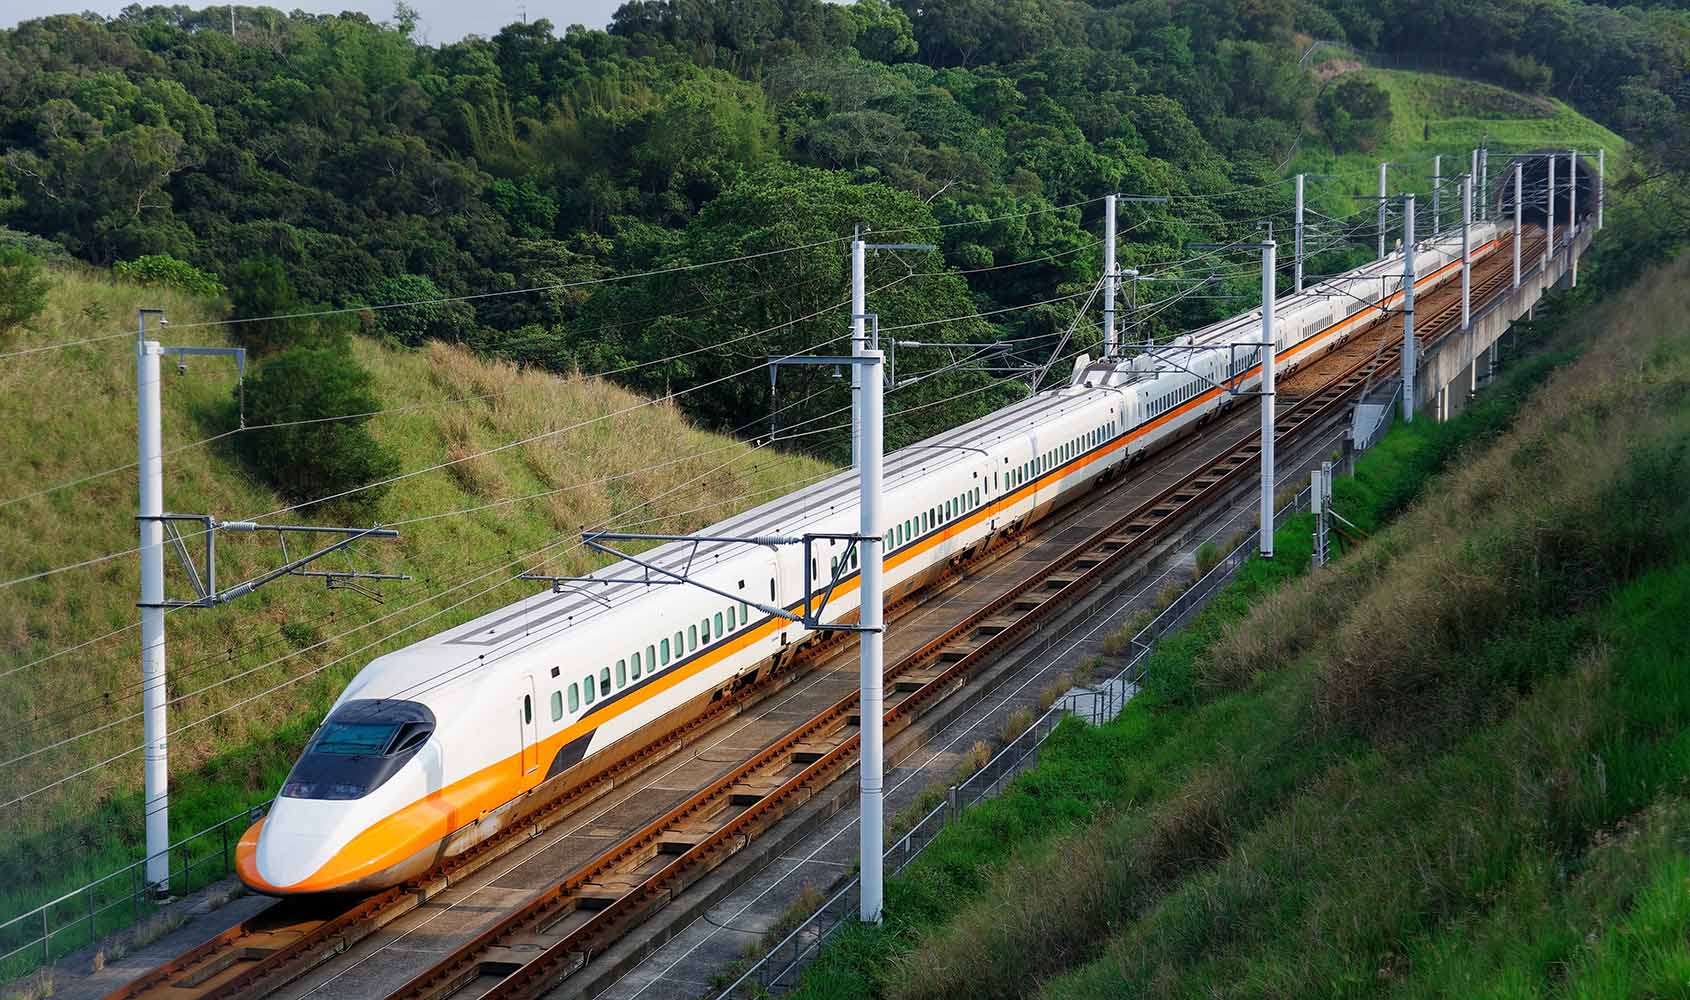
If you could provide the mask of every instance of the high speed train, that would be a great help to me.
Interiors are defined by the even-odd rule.
[[[254,891],[275,895],[371,890],[396,884],[488,838],[525,810],[525,803],[548,779],[567,783],[571,767],[683,705],[695,705],[784,662],[813,633],[756,605],[798,609],[810,583],[818,590],[841,577],[825,612],[829,621],[855,617],[857,556],[843,543],[817,543],[807,564],[801,546],[677,542],[641,556],[741,598],[729,600],[696,587],[639,584],[640,566],[619,561],[568,593],[540,593],[372,661],[350,682],[304,750],[266,816],[243,835],[236,854],[239,877]],[[1249,389],[1260,376],[1260,348],[1227,346],[1259,341],[1259,309],[1179,337],[1176,350],[1078,362],[1069,383],[885,456],[885,585],[890,602],[1003,534],[1019,530],[1149,451],[1191,430],[1237,400],[1215,384]],[[1401,297],[1401,257],[1393,256],[1281,300],[1276,311],[1276,365],[1287,374],[1362,330]],[[737,537],[857,531],[856,476],[849,470],[713,525],[699,534]],[[1460,276],[1460,244],[1447,238],[1420,246],[1418,291]],[[1482,259],[1503,243],[1501,229],[1478,224],[1473,257]]]

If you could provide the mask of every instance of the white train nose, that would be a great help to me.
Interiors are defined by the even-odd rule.
[[[318,803],[298,800],[278,799],[268,816],[259,838],[256,859],[259,874],[266,881],[280,889],[298,885],[323,868],[344,845],[335,833],[337,825],[329,815],[312,816],[323,811]]]

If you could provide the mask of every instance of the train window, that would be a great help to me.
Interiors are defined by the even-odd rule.
[[[907,543],[912,533],[912,520],[906,519],[903,525],[903,536],[901,540],[902,543]]]
[[[646,651],[646,669],[647,673],[652,673],[657,669],[658,663],[656,653],[656,646],[648,644]],[[639,677],[637,669],[634,676]]]
[[[579,685],[576,683],[571,683],[568,689],[568,698],[569,710],[573,712],[578,710],[580,706],[580,696]]]
[[[735,608],[730,605],[726,613],[727,627],[730,632],[737,627],[736,623]]]
[[[619,659],[616,664],[616,686],[619,688],[626,686],[628,678],[627,659]]]
[[[696,651],[698,643],[698,627],[695,625],[689,627],[688,631],[689,645],[688,647],[689,651]]]
[[[947,500],[945,506],[944,519],[947,521],[951,519],[954,515],[955,500]]]
[[[630,656],[630,677],[636,679],[641,675],[642,657],[640,652],[636,651]],[[619,688],[625,686],[626,680],[619,675],[617,679],[617,684]]]
[[[838,575],[839,563],[838,557],[834,557],[830,559],[830,580]]]
[[[677,659],[685,654],[685,645],[683,639],[683,633],[677,630],[674,635],[674,651]]]
[[[533,722],[532,699],[531,695],[524,695],[523,700],[523,716],[525,725]]]
[[[748,605],[743,602],[739,605],[740,613],[740,617],[742,624],[749,624],[749,610]]]
[[[591,705],[594,701],[596,697],[595,679],[592,675],[588,675],[584,680],[584,691],[586,704]]]
[[[670,640],[666,638],[660,642],[660,665],[665,666],[669,663],[671,654],[670,651]]]
[[[708,617],[701,620],[700,626],[701,642],[707,645],[710,643],[712,634],[710,620]]]
[[[563,713],[563,696],[561,691],[553,691],[550,697],[551,719],[554,723],[562,719]]]
[[[773,602],[776,598],[775,578],[770,578],[769,587],[770,601]]]
[[[724,634],[723,629],[723,614],[719,612],[714,615],[714,623],[715,635],[719,638]]]
[[[601,695],[608,696],[612,690],[611,683],[611,669],[607,667],[600,670],[599,685]]]

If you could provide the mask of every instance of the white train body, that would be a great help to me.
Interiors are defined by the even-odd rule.
[[[672,710],[710,697],[793,651],[812,634],[796,623],[760,612],[754,602],[795,609],[802,603],[807,575],[819,591],[846,545],[817,542],[813,566],[805,566],[801,546],[667,543],[640,557],[679,570],[745,600],[733,602],[690,585],[585,584],[586,593],[538,594],[370,662],[346,687],[265,818],[244,836],[237,854],[239,875],[254,890],[274,894],[364,890],[395,884],[497,832],[538,786],[626,736],[641,731]],[[886,456],[886,589],[893,600],[1002,533],[1018,529],[1081,494],[1123,464],[1184,434],[1235,400],[1211,383],[1251,388],[1259,376],[1259,349],[1228,347],[1259,340],[1259,310],[1196,331],[1176,341],[1188,351],[1077,365],[1073,381]],[[1340,344],[1400,298],[1401,257],[1392,257],[1281,300],[1276,316],[1277,363],[1282,374]],[[854,533],[858,527],[855,474],[846,471],[701,531],[712,536]],[[1459,242],[1447,239],[1420,247],[1418,291],[1459,276]],[[858,579],[853,559],[826,607],[829,621],[855,617]],[[1497,248],[1497,226],[1475,226],[1475,260]],[[624,561],[593,574],[603,580],[639,577],[640,567]]]

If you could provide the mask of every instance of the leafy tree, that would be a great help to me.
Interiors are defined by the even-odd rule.
[[[45,309],[50,282],[42,273],[39,259],[19,248],[0,246],[0,333],[8,332],[35,318]]]
[[[430,339],[459,342],[474,329],[474,310],[466,303],[459,301],[442,301],[447,297],[430,278],[420,275],[406,274],[383,280],[372,292],[373,302],[378,308],[375,314],[377,327],[401,343],[414,346]]]
[[[918,49],[909,17],[901,10],[882,0],[859,0],[845,8],[853,21],[856,35],[853,46],[863,58],[885,63],[898,63],[913,58]]]
[[[371,375],[352,358],[344,342],[291,346],[268,359],[246,383],[244,404],[247,422],[254,426],[309,420],[318,422],[249,431],[235,438],[238,453],[271,486],[292,501],[315,500],[391,477],[400,465],[397,458],[367,432],[367,416],[328,422],[319,418],[368,413],[381,407],[371,388]],[[382,485],[333,502],[346,513],[368,514],[387,490]]]
[[[241,322],[235,327],[239,338],[248,349],[261,354],[278,350],[304,337],[310,326],[303,320],[288,317],[305,311],[281,260],[273,254],[262,254],[243,261],[235,270],[231,280],[233,317]]]
[[[1342,150],[1371,150],[1381,142],[1389,131],[1392,119],[1389,93],[1376,83],[1359,74],[1351,73],[1338,77],[1321,94],[1317,104],[1321,125],[1333,145]]]
[[[207,273],[167,254],[144,255],[131,261],[120,261],[112,266],[115,276],[140,284],[179,289],[194,295],[211,298],[221,297],[227,291],[214,274]]]

